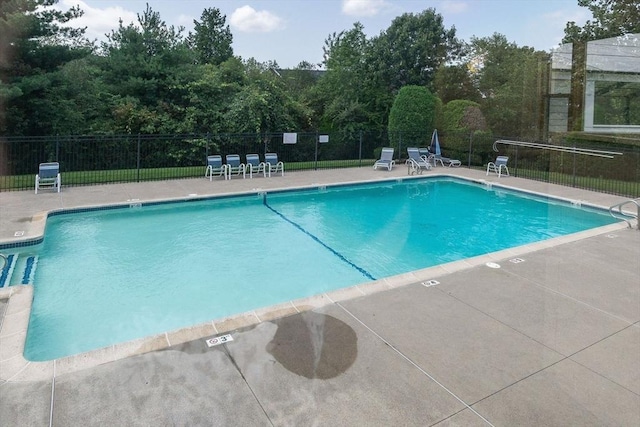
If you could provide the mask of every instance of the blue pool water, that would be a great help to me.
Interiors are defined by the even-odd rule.
[[[34,275],[34,298],[24,356],[33,361],[48,360],[195,324],[376,279],[613,223],[614,219],[598,211],[581,209],[562,203],[448,179],[425,179],[204,200],[56,215],[48,219],[44,242],[36,248],[37,264]]]

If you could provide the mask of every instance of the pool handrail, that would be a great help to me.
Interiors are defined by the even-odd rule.
[[[609,208],[609,212],[612,217],[626,221],[629,228],[633,228],[632,221],[633,220],[628,217],[635,218],[637,223],[636,227],[640,232],[640,198],[636,199],[630,199],[614,205]],[[634,204],[636,207],[636,213],[628,212],[623,212],[623,207],[628,204]]]

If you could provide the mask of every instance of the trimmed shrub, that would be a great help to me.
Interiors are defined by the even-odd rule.
[[[437,98],[424,86],[409,85],[401,88],[396,97],[390,111],[388,125],[389,136],[390,142],[393,147],[398,147],[401,140],[403,146],[423,146],[429,142],[430,133],[433,128],[435,123],[437,106],[438,105]]]

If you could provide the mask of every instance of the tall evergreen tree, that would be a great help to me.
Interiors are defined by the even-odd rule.
[[[218,65],[232,57],[233,53],[232,45],[233,37],[228,25],[226,25],[226,16],[221,14],[220,10],[216,8],[206,8],[201,15],[201,21],[193,20],[195,33],[189,33],[188,40],[189,44],[196,52],[198,62],[202,64],[209,64]]]
[[[0,133],[12,135],[38,135],[55,133],[65,128],[64,124],[67,111],[64,106],[74,106],[56,97],[62,93],[58,90],[64,80],[58,73],[59,68],[74,60],[91,54],[92,46],[84,37],[84,28],[75,28],[68,25],[76,18],[81,16],[82,12],[77,6],[64,11],[51,7],[57,4],[59,0],[11,0],[0,2]]]

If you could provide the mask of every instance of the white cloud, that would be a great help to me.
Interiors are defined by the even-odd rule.
[[[469,9],[469,3],[464,1],[445,0],[440,4],[442,4],[441,9],[444,14],[457,14],[465,12]]]
[[[89,39],[105,40],[105,34],[110,33],[112,29],[117,29],[121,18],[125,26],[132,22],[137,24],[137,13],[124,9],[120,6],[112,7],[108,7],[103,9],[93,8],[80,0],[62,0],[56,8],[62,10],[67,10],[72,7],[78,5],[84,12],[83,16],[70,22],[73,27],[87,27],[85,35]]]
[[[386,0],[343,0],[342,8],[342,12],[346,15],[360,17],[370,17],[376,15],[389,6]]]
[[[283,19],[272,13],[266,10],[258,11],[247,5],[237,8],[231,15],[230,20],[230,25],[244,32],[270,32],[278,29],[282,27],[284,23]]]

